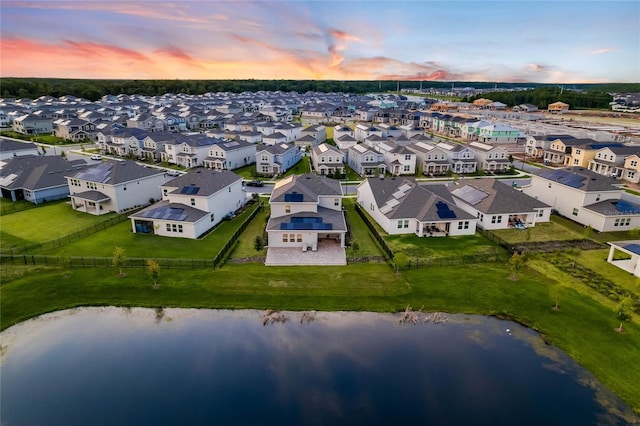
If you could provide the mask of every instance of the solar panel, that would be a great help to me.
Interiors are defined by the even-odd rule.
[[[155,209],[147,211],[140,213],[140,216],[155,219],[159,219],[180,221],[184,221],[188,216],[184,213],[184,209],[180,208],[175,208],[166,206],[162,206]]]
[[[295,223],[280,223],[280,230],[318,230],[316,231],[325,230],[332,230],[332,224],[330,223],[314,222],[316,223],[293,222]]]
[[[303,194],[295,193],[287,193],[286,195],[285,193],[284,200],[286,202],[302,202],[303,200]]]
[[[629,244],[622,247],[632,252],[632,253],[639,254],[640,256],[640,244],[638,244],[632,243],[634,244]]]
[[[618,201],[614,201],[612,204],[615,206],[616,210],[622,213],[627,214],[639,214],[640,212],[640,207],[624,200],[620,200]]]
[[[186,186],[182,188],[180,192],[181,194],[190,195],[194,195],[198,193],[200,189],[200,187],[194,186]]]
[[[442,219],[449,219],[456,218],[456,215],[454,211],[450,210],[448,205],[446,203],[442,202],[438,202],[436,203],[437,213],[438,217]]]
[[[324,220],[320,217],[294,217],[290,219],[291,224],[292,223],[320,223]]]
[[[452,194],[473,205],[474,205],[485,199],[489,194],[469,185],[463,187],[452,191]]]

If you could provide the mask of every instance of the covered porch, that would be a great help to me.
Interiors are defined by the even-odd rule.
[[[610,248],[609,254],[607,260],[607,262],[637,277],[640,277],[640,240],[628,240],[630,241],[609,242]]]
[[[104,210],[104,204],[110,201],[110,197],[98,191],[87,191],[81,193],[70,195],[72,208],[75,210],[85,212],[90,214],[99,215],[106,213],[110,210]]]

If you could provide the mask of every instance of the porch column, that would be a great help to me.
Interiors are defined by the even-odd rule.
[[[610,264],[613,259],[615,251],[615,246],[611,246],[610,249],[609,254],[607,260],[608,264],[609,262]]]
[[[346,234],[342,233],[340,235],[341,244],[341,248],[344,248],[345,246],[345,235]]]
[[[636,261],[635,267],[634,270],[634,274],[636,277],[640,277],[640,257],[634,255],[632,258],[632,259]]]

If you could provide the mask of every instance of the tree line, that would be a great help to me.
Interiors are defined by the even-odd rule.
[[[103,80],[40,78],[3,78],[0,88],[0,95],[4,98],[29,98],[33,99],[43,96],[59,97],[65,95],[70,95],[94,101],[99,100],[103,95],[136,94],[150,96],[163,95],[167,93],[202,94],[210,92],[225,92],[240,93],[246,91],[254,92],[261,91],[276,91],[305,93],[310,91],[325,92],[338,92],[358,94],[393,91],[399,88],[450,88],[454,83],[456,87],[473,87],[478,89],[495,87],[495,82],[457,82],[381,81],[360,81],[314,80],[147,80]],[[500,88],[538,87],[543,85],[535,83],[500,83]],[[617,91],[632,91],[634,85],[636,91],[640,91],[640,85],[624,84],[616,84]],[[586,89],[597,87],[600,92],[607,92],[607,85],[573,85],[577,88]],[[499,100],[497,94],[492,99]],[[522,92],[506,92],[516,94]],[[568,97],[570,91],[565,91]],[[536,103],[526,101],[521,103]]]
[[[506,92],[493,92],[464,98],[463,101],[470,102],[480,98],[486,98],[506,104],[508,106],[513,106],[523,104],[530,104],[535,105],[540,108],[545,108],[551,103],[559,101],[569,104],[571,109],[609,109],[609,104],[613,98],[610,94],[599,89],[582,91],[563,89],[565,88],[556,86],[554,87],[540,87],[530,90]]]

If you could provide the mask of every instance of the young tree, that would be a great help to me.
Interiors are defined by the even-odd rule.
[[[557,283],[550,288],[551,295],[554,300],[554,305],[552,309],[555,311],[559,311],[559,301],[560,299],[563,295],[565,291],[565,287],[560,283]]]
[[[123,272],[123,267],[126,261],[125,250],[119,246],[115,246],[112,259],[112,263],[114,267],[119,268],[119,272],[118,276],[122,278],[126,275]]]
[[[632,305],[632,298],[628,296],[623,299],[615,310],[616,318],[620,321],[620,325],[617,329],[618,333],[623,331],[623,323],[628,321],[631,319]]]
[[[526,260],[525,254],[523,252],[522,254],[515,250],[514,252],[510,259],[509,258],[509,263],[511,267],[512,273],[511,279],[515,281],[518,277],[518,272],[520,271]]]
[[[590,239],[592,235],[594,230],[592,226],[591,225],[587,225],[589,226],[586,226],[583,232],[584,236],[584,240],[585,242]]]
[[[260,251],[263,250],[264,246],[264,242],[261,236],[259,236],[259,235],[255,237],[254,242],[254,247],[256,251]]]
[[[399,275],[400,268],[406,266],[409,260],[407,255],[401,252],[399,252],[394,255],[393,260],[394,263],[396,267],[396,274]]]
[[[159,264],[154,260],[152,259],[147,259],[146,262],[147,267],[147,271],[149,275],[153,280],[153,289],[157,289],[159,286],[157,282],[158,277],[160,268]]]
[[[352,255],[354,259],[356,258],[358,251],[359,253],[360,247],[359,243],[357,240],[353,240],[351,243],[351,249]]]

